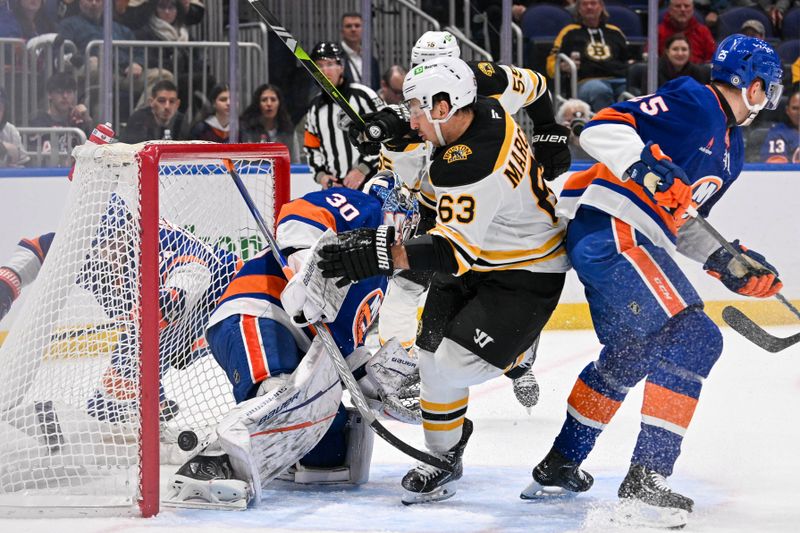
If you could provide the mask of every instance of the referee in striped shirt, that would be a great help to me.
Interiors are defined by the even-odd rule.
[[[325,188],[338,185],[350,188],[359,188],[369,176],[375,172],[378,162],[378,156],[364,156],[348,140],[347,131],[349,122],[343,110],[323,92],[313,100],[307,115],[304,139],[304,148],[308,157],[308,162],[315,174],[314,180]],[[360,84],[347,82],[344,78],[343,53],[339,44],[334,42],[321,42],[315,46],[310,56],[321,70],[360,115],[377,111],[385,105],[372,89]]]

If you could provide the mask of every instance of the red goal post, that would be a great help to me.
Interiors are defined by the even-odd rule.
[[[257,225],[222,163],[231,160],[268,223],[273,224],[281,206],[290,199],[290,161],[284,144],[226,144],[163,141],[138,144],[83,145],[75,150],[75,175],[53,243],[39,275],[0,350],[0,380],[6,385],[0,394],[0,514],[16,516],[50,514],[156,514],[159,508],[160,464],[165,458],[180,462],[182,456],[175,443],[178,434],[187,428],[207,437],[232,403],[229,383],[203,343],[202,330],[213,304],[242,263],[264,247]],[[163,295],[174,279],[185,299],[175,316],[166,321]]]

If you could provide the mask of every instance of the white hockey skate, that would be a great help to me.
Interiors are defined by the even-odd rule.
[[[223,510],[245,510],[253,495],[251,488],[247,482],[233,478],[233,469],[227,455],[219,448],[213,451],[207,450],[201,455],[196,456],[185,464],[169,479],[166,496],[162,501],[163,505],[170,507]]]

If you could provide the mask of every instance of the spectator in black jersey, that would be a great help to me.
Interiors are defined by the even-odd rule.
[[[228,84],[221,84],[214,87],[209,94],[209,100],[211,107],[210,111],[206,113],[204,117],[192,127],[190,138],[194,140],[201,140],[222,143],[227,143],[229,139],[230,109],[230,93]]]
[[[547,60],[547,70],[550,77],[555,76],[556,57],[560,53],[570,56],[576,64],[578,71],[578,97],[590,104],[593,110],[597,111],[614,103],[626,89],[626,78],[629,60],[626,37],[618,27],[608,24],[608,16],[603,0],[578,0],[576,11],[577,23],[565,26],[557,36],[552,50]],[[561,62],[562,75],[570,71],[566,62]]]
[[[300,159],[298,143],[296,139],[295,130],[284,102],[283,92],[277,86],[270,84],[263,84],[254,91],[251,101],[240,117],[240,137],[242,142],[277,142],[285,144],[290,152],[291,163],[298,163]]]
[[[313,100],[307,115],[304,140],[304,147],[308,156],[308,162],[314,172],[314,180],[325,188],[337,185],[355,189],[360,187],[369,176],[375,172],[378,160],[377,155],[363,155],[349,141],[347,131],[351,122],[343,110],[327,94],[322,93]],[[372,89],[364,85],[346,81],[344,74],[343,53],[341,47],[336,42],[320,42],[314,48],[310,56],[328,79],[349,102],[353,109],[361,115],[377,111],[384,104]]]
[[[185,116],[178,109],[180,102],[176,85],[169,80],[162,80],[153,86],[149,100],[149,107],[139,109],[130,116],[127,126],[120,135],[120,141],[131,144],[150,140],[183,140],[188,138],[189,130]]]

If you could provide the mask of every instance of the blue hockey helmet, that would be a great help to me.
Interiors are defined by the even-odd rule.
[[[394,172],[390,170],[383,170],[374,175],[363,187],[363,191],[381,202],[384,219],[383,223],[395,227],[397,240],[405,241],[411,237],[419,221],[419,207],[418,202],[409,191],[402,184],[400,177]]]
[[[733,86],[746,91],[753,81],[760,78],[763,82],[766,93],[766,100],[762,105],[751,106],[745,97],[745,102],[753,117],[762,109],[775,109],[779,103],[783,88],[782,82],[783,72],[782,63],[778,55],[772,47],[764,40],[739,34],[733,34],[724,39],[719,45],[712,59],[711,79],[728,83]]]

